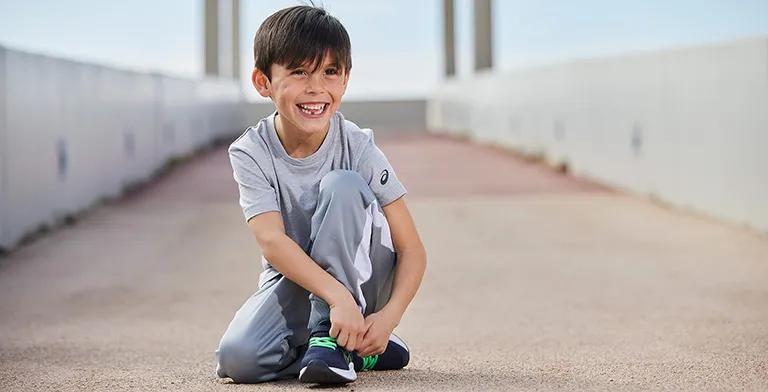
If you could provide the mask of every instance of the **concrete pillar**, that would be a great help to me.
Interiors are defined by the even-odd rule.
[[[240,59],[239,46],[240,20],[240,0],[205,0],[205,74],[210,76],[229,77],[238,80],[240,75],[239,65]]]
[[[446,78],[454,77],[456,73],[455,36],[454,0],[443,0],[443,20],[444,42],[444,74]]]
[[[491,6],[492,0],[474,0],[474,62],[476,71],[487,69],[493,68],[492,47],[492,14]]]
[[[232,50],[232,78],[236,80],[240,80],[240,7],[240,0],[232,0]]]
[[[204,32],[205,36],[204,43],[204,62],[205,60],[204,72],[206,75],[215,76],[219,75],[219,4],[218,0],[205,0],[205,4],[204,17],[205,21]]]

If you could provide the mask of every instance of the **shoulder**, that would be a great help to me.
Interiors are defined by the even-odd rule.
[[[372,129],[368,128],[361,128],[355,123],[345,118],[341,112],[338,112],[334,115],[340,126],[342,136],[342,140],[345,140],[352,152],[359,153],[366,149],[370,145],[374,144],[374,134]]]
[[[228,148],[228,152],[230,155],[240,153],[244,153],[254,157],[262,154],[268,151],[266,119],[262,119],[259,123],[253,126],[250,126],[231,143]]]
[[[228,154],[231,165],[235,171],[256,172],[268,172],[272,164],[271,156],[272,152],[269,146],[266,119],[262,119],[258,124],[249,127],[228,146]]]

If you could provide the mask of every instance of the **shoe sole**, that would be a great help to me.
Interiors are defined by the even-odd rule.
[[[305,383],[334,384],[342,384],[352,382],[356,380],[356,373],[354,370],[354,365],[350,363],[348,370],[333,368],[327,365],[324,361],[315,359],[309,362],[305,367],[300,370],[299,377],[299,381]]]
[[[390,340],[395,342],[397,344],[404,348],[406,351],[410,352],[409,348],[403,340],[393,333],[390,336]]]

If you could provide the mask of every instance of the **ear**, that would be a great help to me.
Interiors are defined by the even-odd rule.
[[[252,84],[262,97],[268,98],[271,97],[271,85],[267,75],[258,68],[254,68],[252,75]]]

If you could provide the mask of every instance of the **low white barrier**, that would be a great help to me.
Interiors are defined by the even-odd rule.
[[[507,73],[488,73],[466,80],[449,81],[429,98],[427,108],[427,120],[429,131],[459,134],[480,142],[497,144],[528,154],[541,155],[552,164],[567,165],[572,173],[632,192],[652,196],[673,205],[768,232],[768,36],[706,46],[635,54],[611,59],[589,60]]]
[[[119,70],[12,50],[0,47],[0,249],[12,249],[25,236],[83,210],[101,198],[118,196],[127,188],[150,178],[171,159],[184,156],[219,138],[233,138],[246,127],[246,121],[239,86],[232,80],[185,80],[160,75]]]

